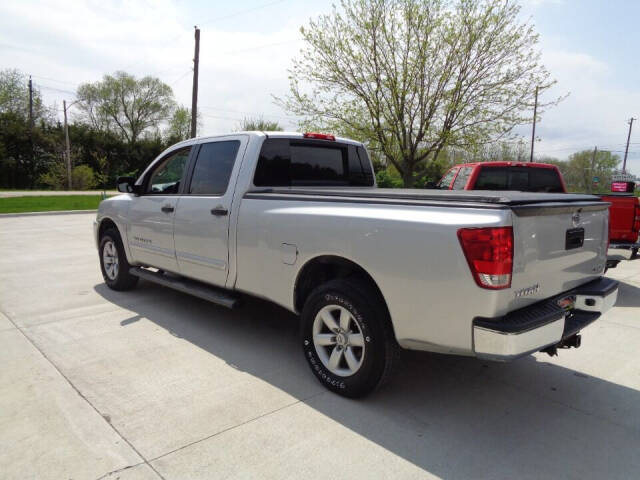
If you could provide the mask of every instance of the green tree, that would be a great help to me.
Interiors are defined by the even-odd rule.
[[[278,122],[274,121],[265,120],[262,116],[254,118],[244,118],[241,123],[236,126],[236,131],[283,131],[284,129],[280,126]]]
[[[313,20],[301,30],[306,45],[290,70],[290,94],[277,102],[294,114],[305,117],[306,121],[338,133],[347,128],[356,133],[355,137],[375,146],[402,177],[405,186],[410,187],[427,171],[428,165],[447,146],[469,146],[506,136],[515,125],[532,121],[533,93],[537,85],[542,94],[554,84],[540,60],[538,37],[530,23],[519,19],[519,5],[502,0],[343,0],[339,9]],[[555,102],[539,104],[540,111]]]
[[[17,115],[27,120],[29,113],[29,102],[28,79],[26,75],[15,69],[5,69],[0,71],[0,113],[9,113]],[[32,93],[33,105],[33,114],[34,124],[43,119],[49,120],[51,117],[49,110],[45,106],[42,100],[42,95],[36,84],[34,84]]]
[[[598,151],[594,161],[593,150],[584,150],[570,155],[566,162],[550,162],[557,165],[561,171],[568,189],[573,192],[579,192],[588,193],[597,192],[601,193],[609,191],[612,176],[620,162],[620,157],[608,151]],[[598,177],[598,183],[594,185],[593,178]]]
[[[178,106],[174,111],[168,123],[168,126],[164,133],[165,138],[170,145],[187,139],[191,137],[191,111],[189,108],[182,106]],[[199,132],[201,128],[201,117],[198,112],[197,119],[197,131]]]
[[[158,131],[161,122],[169,118],[175,107],[172,89],[157,78],[148,76],[138,79],[124,71],[119,71],[112,75],[105,75],[102,81],[80,85],[77,92],[82,118],[98,130],[118,133],[128,144],[133,144],[146,132],[153,130]]]

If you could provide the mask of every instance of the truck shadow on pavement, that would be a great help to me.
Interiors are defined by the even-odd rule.
[[[298,340],[298,318],[289,312],[271,303],[249,297],[240,309],[231,311],[192,297],[141,281],[137,292],[112,292],[104,284],[96,285],[95,290],[108,301],[132,311],[135,315],[120,322],[123,329],[138,321],[150,321],[238,369],[256,377],[290,394],[323,415],[425,471],[442,478],[633,478],[640,469],[640,391],[557,365],[561,360],[599,372],[610,378],[618,375],[598,362],[602,352],[583,353],[585,349],[561,351],[558,359],[539,354],[508,364],[483,362],[476,359],[403,351],[398,372],[388,385],[366,398],[358,400],[345,399],[325,391],[314,378],[304,360]],[[639,306],[640,288],[621,283],[619,306]],[[585,332],[583,344],[589,345],[589,337],[598,335],[598,325]],[[134,303],[141,290],[148,301]],[[633,387],[640,387],[636,367]],[[350,456],[348,444],[341,451]]]

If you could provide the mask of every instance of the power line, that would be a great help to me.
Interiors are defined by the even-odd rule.
[[[226,109],[208,106],[199,106],[201,108],[223,112],[238,113],[245,115],[255,115],[255,112],[250,112]],[[276,118],[284,120],[299,120],[301,117],[290,116],[276,115],[272,115],[268,114],[266,115],[262,115],[263,117],[272,118]]]
[[[204,22],[200,22],[200,26],[208,25],[208,24],[222,20],[235,17],[247,13],[257,10],[272,6],[276,4],[281,3],[286,0],[278,0],[270,2],[261,5],[240,11],[234,13],[219,17],[208,20]]]

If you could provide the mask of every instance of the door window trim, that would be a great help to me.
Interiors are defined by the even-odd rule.
[[[191,153],[193,155],[190,160],[186,174],[186,179],[184,183],[184,188],[182,196],[197,197],[221,198],[227,195],[232,184],[232,180],[235,184],[234,176],[234,172],[238,166],[239,161],[244,157],[243,143],[242,139],[233,137],[234,138],[222,138],[214,140],[203,141],[193,146],[195,151]],[[200,150],[202,146],[211,143],[229,142],[227,141],[238,141],[239,144],[234,163],[229,174],[229,180],[225,192],[218,194],[206,193],[190,193],[191,185]]]
[[[193,158],[194,152],[199,145],[186,145],[186,146],[172,150],[157,160],[145,174],[142,183],[142,191],[139,196],[157,197],[168,196],[177,196],[182,195],[185,187],[185,181],[188,177],[187,174],[190,169],[193,162]],[[190,149],[182,175],[178,192],[174,193],[152,193],[146,191],[150,180],[153,174],[167,158],[185,149]]]

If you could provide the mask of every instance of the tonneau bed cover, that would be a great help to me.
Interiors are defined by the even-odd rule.
[[[475,204],[487,207],[492,206],[496,208],[545,203],[562,204],[572,203],[599,204],[604,206],[602,199],[593,195],[557,193],[544,193],[509,191],[460,190],[455,192],[447,190],[403,189],[356,187],[331,188],[312,187],[272,187],[268,188],[256,188],[245,194],[246,198],[277,198],[283,196],[288,198],[295,197],[306,200],[329,201],[384,201],[384,203],[407,203],[412,204],[431,203]]]

